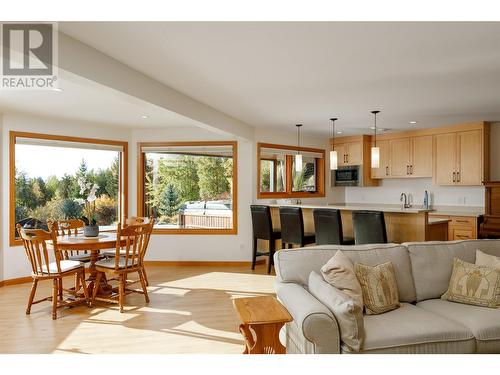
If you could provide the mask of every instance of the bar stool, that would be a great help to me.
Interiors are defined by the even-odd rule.
[[[379,211],[366,211],[361,210],[352,212],[352,218],[355,241],[355,245],[362,244],[370,244],[387,243],[387,236],[384,215],[384,213]]]
[[[315,231],[316,244],[319,245],[331,244],[344,245],[354,245],[354,238],[344,238],[343,235],[342,223],[340,210],[324,208],[322,209],[314,209],[313,212]]]
[[[270,208],[269,206],[261,205],[251,205],[250,207],[252,216],[253,234],[253,245],[252,268],[254,271],[257,256],[262,256],[269,255],[268,268],[268,274],[270,273],[273,262],[273,257],[275,250],[275,241],[281,238],[281,232],[273,230]],[[257,240],[260,239],[269,241],[269,252],[263,253],[257,251]]]
[[[303,247],[306,245],[315,243],[315,235],[310,233],[304,233],[304,225],[302,211],[301,207],[279,207],[281,225],[282,243],[282,247],[284,250],[287,243],[289,248],[291,248],[293,244]]]

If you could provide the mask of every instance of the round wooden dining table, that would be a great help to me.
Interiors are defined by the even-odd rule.
[[[99,258],[100,251],[107,249],[115,249],[117,244],[117,237],[115,232],[104,232],[95,237],[85,237],[83,234],[58,236],[57,239],[57,246],[60,251],[65,251],[86,250],[90,252],[90,261],[89,270],[90,274],[88,278],[87,277],[88,285],[87,285],[90,295],[95,287],[94,283],[97,277],[96,263]],[[102,275],[98,286],[99,290],[96,295],[110,295],[112,292],[112,286],[107,281],[105,275]],[[121,239],[121,246],[125,245],[126,239]],[[78,291],[77,294],[81,294]]]

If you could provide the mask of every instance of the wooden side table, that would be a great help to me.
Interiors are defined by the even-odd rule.
[[[280,330],[284,324],[293,320],[290,314],[280,302],[275,297],[269,296],[261,296],[263,297],[240,298],[233,300],[233,303],[241,322],[239,329],[245,340],[246,347],[243,354],[286,354],[286,348],[279,342],[279,334]]]

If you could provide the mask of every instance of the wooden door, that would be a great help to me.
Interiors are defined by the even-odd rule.
[[[411,160],[410,175],[413,177],[432,177],[432,136],[422,136],[418,137],[412,138],[412,145]]]
[[[362,165],[363,163],[363,146],[362,142],[357,142],[353,143],[348,143],[347,146],[347,165]]]
[[[444,134],[439,134],[434,136],[434,168],[433,179],[435,185],[455,185],[455,176],[457,171],[456,164],[457,138],[456,133],[448,133]]]
[[[379,168],[371,168],[371,174],[372,178],[376,178],[381,179],[390,177],[390,158],[389,141],[378,141],[377,146],[380,150],[380,159]]]
[[[483,168],[482,157],[483,153],[482,148],[482,134],[481,130],[476,130],[457,133],[458,152],[457,155],[457,171],[458,173],[457,184],[462,185],[482,185],[483,173]]]
[[[411,162],[410,158],[411,148],[411,142],[409,138],[405,138],[403,139],[397,139],[389,141],[390,147],[390,172],[392,177],[409,177],[410,166]]]
[[[338,166],[346,166],[347,164],[347,145],[345,144],[336,144],[333,149],[337,151]]]

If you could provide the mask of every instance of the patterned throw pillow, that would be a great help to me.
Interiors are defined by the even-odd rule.
[[[361,285],[366,314],[371,315],[379,314],[396,309],[400,306],[397,285],[393,266],[390,261],[385,263],[374,266],[369,266],[357,263],[355,267],[356,275]]]
[[[462,303],[486,307],[496,307],[500,305],[500,269],[492,267],[476,265],[454,258],[454,264],[448,290],[441,297],[441,299]]]

